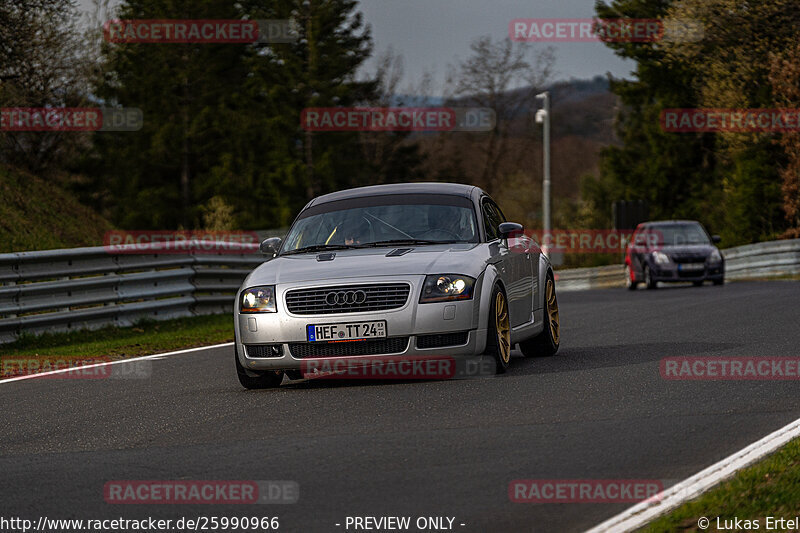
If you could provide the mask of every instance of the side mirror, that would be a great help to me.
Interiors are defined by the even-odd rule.
[[[506,239],[510,236],[523,232],[524,227],[520,224],[512,222],[503,222],[498,227],[498,231],[502,239]]]
[[[721,242],[721,237],[718,235],[712,235],[711,239],[714,244]]]
[[[277,237],[274,237],[263,240],[260,244],[260,252],[265,255],[273,257],[277,254],[280,248],[281,244],[281,238]]]

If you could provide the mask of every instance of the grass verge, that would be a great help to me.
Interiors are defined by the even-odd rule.
[[[62,333],[43,334],[38,336],[26,335],[13,343],[0,345],[0,356],[7,357],[23,356],[30,357],[46,357],[50,356],[67,357],[94,357],[103,356],[114,359],[145,355],[232,341],[234,336],[232,315],[227,314],[220,315],[207,315],[160,321],[147,320],[138,322],[134,327],[108,327],[92,331],[78,331]]]
[[[791,524],[784,522],[783,527],[773,522],[771,529],[767,524],[767,517],[796,520],[800,513],[800,439],[794,439],[776,452],[752,466],[737,473],[734,477],[696,499],[684,504],[668,514],[659,518],[639,531],[652,532],[741,530],[755,528],[746,526],[745,521],[750,520],[751,526],[758,520],[759,530],[776,531],[800,531],[800,522]],[[698,523],[702,516],[711,522],[706,529],[699,528]],[[740,523],[735,527],[736,518]]]

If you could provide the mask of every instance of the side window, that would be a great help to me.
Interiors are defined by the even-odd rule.
[[[499,238],[498,227],[505,219],[498,207],[490,199],[484,199],[482,203],[482,208],[487,241],[491,241]]]

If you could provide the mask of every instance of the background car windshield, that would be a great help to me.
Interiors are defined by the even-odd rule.
[[[655,234],[657,243],[666,246],[674,246],[698,244],[709,244],[710,242],[706,232],[699,226],[695,224],[673,224],[675,225],[655,226],[650,231]]]
[[[474,210],[468,207],[432,204],[407,204],[405,205],[382,205],[351,208],[315,214],[298,220],[291,229],[287,237],[283,252],[319,245],[363,245],[383,241],[418,239],[439,242],[479,242]]]

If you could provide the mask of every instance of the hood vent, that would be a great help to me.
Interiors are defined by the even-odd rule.
[[[330,252],[329,253],[325,253],[319,254],[315,259],[319,262],[328,261],[332,261],[335,257],[335,253]]]
[[[405,255],[407,253],[413,250],[413,248],[397,248],[399,249],[395,249],[390,252],[386,254],[386,257],[393,257]]]

